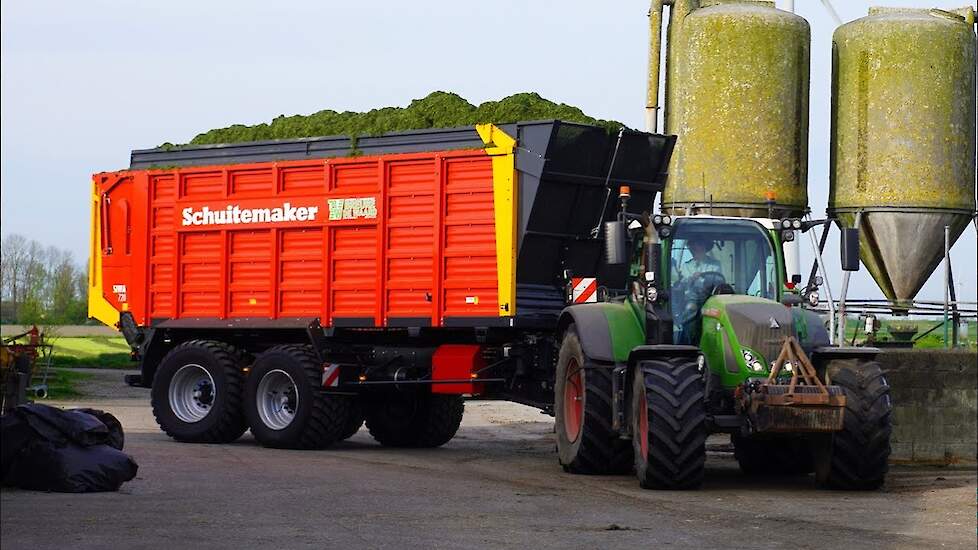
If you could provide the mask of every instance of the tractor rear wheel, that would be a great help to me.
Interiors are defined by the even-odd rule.
[[[157,422],[165,433],[178,441],[198,443],[227,443],[237,440],[247,428],[242,410],[243,360],[239,352],[231,346],[222,342],[207,340],[193,340],[176,345],[162,360],[154,378],[151,394],[152,409]]]
[[[454,437],[461,423],[464,412],[464,401],[460,395],[436,394],[418,391],[383,394],[373,399],[366,410],[366,425],[372,437],[382,445],[393,447],[412,447],[431,448],[443,445]]]
[[[832,384],[842,387],[846,396],[846,403],[843,429],[820,439],[816,446],[815,468],[817,481],[820,486],[848,490],[873,490],[882,486],[887,472],[892,428],[892,406],[890,398],[890,389],[878,362],[855,359],[830,361],[826,368],[827,380]]]
[[[731,435],[731,441],[734,446],[734,454],[742,472],[748,475],[762,475],[766,474],[781,475],[797,475],[808,474],[814,471],[812,450],[808,440],[797,437],[763,438],[751,438],[738,435]]]
[[[261,444],[267,447],[297,449],[319,449],[327,447],[340,439],[348,425],[353,403],[353,396],[324,392],[321,387],[322,365],[310,345],[281,345],[269,349],[258,356],[249,374],[245,390],[246,404],[245,411],[252,433]]]
[[[577,474],[627,474],[632,468],[631,448],[628,442],[619,438],[618,434],[612,427],[613,416],[612,405],[612,365],[600,364],[587,357],[583,350],[575,325],[571,324],[565,334],[561,344],[556,371],[555,396],[555,425],[558,459],[565,471]]]
[[[706,428],[705,385],[695,358],[679,357],[669,359],[641,361],[634,371],[632,394],[632,442],[636,474],[642,487],[648,489],[695,489],[701,485],[704,477]]]

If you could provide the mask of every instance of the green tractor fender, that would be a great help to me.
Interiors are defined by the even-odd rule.
[[[584,353],[591,359],[607,363],[624,363],[628,360],[629,354],[634,347],[644,344],[644,327],[638,320],[631,304],[616,302],[602,302],[569,306],[563,310],[558,320],[557,333],[562,336],[573,322],[576,328]]]

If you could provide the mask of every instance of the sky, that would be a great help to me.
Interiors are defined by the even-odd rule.
[[[164,142],[185,142],[201,131],[232,124],[265,122],[280,114],[306,114],[323,109],[360,110],[406,104],[435,90],[453,91],[474,103],[532,90],[549,99],[578,106],[591,116],[619,120],[637,129],[643,126],[647,56],[647,0],[620,0],[615,2],[498,0],[491,2],[424,0],[415,2],[255,1],[248,0],[78,1],[35,0],[2,2],[2,95],[0,232],[21,234],[72,251],[81,262],[87,259],[90,174],[127,167],[130,149],[152,147]],[[831,39],[835,24],[819,0],[795,0],[795,12],[809,20],[812,31],[809,176],[810,206],[815,216],[823,215],[827,200]],[[972,224],[951,250],[959,300],[976,300],[976,234]],[[969,0],[835,0],[835,7],[844,22],[864,16],[869,5],[957,8]],[[864,267],[852,277],[849,297],[883,298]],[[917,297],[942,300],[943,273],[938,269]],[[838,294],[838,242],[828,242],[829,280]],[[803,240],[803,267],[811,264],[810,244]]]

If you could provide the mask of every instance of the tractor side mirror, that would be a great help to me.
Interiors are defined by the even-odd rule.
[[[859,271],[860,246],[859,235],[859,229],[855,228],[843,228],[842,232],[840,254],[841,262],[841,266],[844,271]]]
[[[606,263],[610,265],[621,265],[628,263],[626,242],[627,232],[626,222],[622,221],[610,221],[604,223],[604,230]]]

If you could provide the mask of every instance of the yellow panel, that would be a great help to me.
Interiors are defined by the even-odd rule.
[[[516,224],[517,192],[515,166],[515,150],[516,140],[492,124],[482,124],[475,127],[484,143],[486,151],[492,158],[495,229],[498,281],[498,295],[499,313],[501,317],[515,316],[516,266],[517,247],[516,242]]]
[[[88,316],[97,320],[113,328],[118,329],[120,313],[114,306],[105,299],[103,293],[101,241],[101,202],[97,182],[93,181],[93,186],[91,212],[91,237],[90,250],[91,258],[89,266]]]

